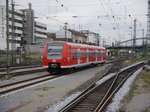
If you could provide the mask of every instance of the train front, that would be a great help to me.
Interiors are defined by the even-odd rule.
[[[62,54],[64,43],[60,43],[54,42],[52,43],[47,43],[44,48],[43,57],[42,61],[43,67],[47,68],[48,72],[51,72],[49,73],[54,74],[60,72],[61,68],[61,64]]]

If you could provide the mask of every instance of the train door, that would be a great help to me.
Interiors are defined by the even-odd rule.
[[[95,53],[96,63],[98,60],[98,48],[97,50],[96,48]]]
[[[90,50],[86,49],[86,61],[88,64],[89,60],[89,51]]]
[[[104,52],[102,49],[101,54],[102,58],[101,59],[103,62],[104,58],[104,54],[103,56]]]
[[[80,59],[81,55],[80,48],[78,48],[77,50],[78,58],[77,56],[78,60],[78,64],[80,64]]]

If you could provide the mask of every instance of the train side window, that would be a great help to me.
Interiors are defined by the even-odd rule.
[[[99,53],[99,57],[101,58],[101,50]]]
[[[91,52],[89,50],[89,52],[88,55],[89,53],[89,58],[91,58]]]
[[[89,54],[89,58],[92,58],[92,52],[90,50]]]
[[[102,52],[102,57],[104,57],[104,52]]]
[[[99,55],[100,51],[98,51],[98,57],[100,57],[100,53]]]
[[[85,58],[85,51],[83,49],[81,52],[81,58]]]
[[[91,50],[91,52],[90,55],[91,53],[91,58],[93,58],[93,52]]]
[[[72,53],[72,58],[75,59],[77,58],[77,53],[78,52],[74,51]]]
[[[87,58],[89,58],[89,50],[87,53]]]
[[[95,56],[95,52],[93,50],[91,53],[91,58],[94,58]]]
[[[94,59],[96,56],[96,52],[94,50],[93,55]]]
[[[98,52],[96,50],[96,59],[98,56]]]
[[[70,46],[69,47],[69,54],[72,55],[72,50]]]
[[[88,51],[85,51],[86,57],[87,59],[88,57]]]
[[[94,52],[92,50],[91,54],[91,58],[94,58]]]
[[[77,54],[77,58],[80,59],[81,57],[81,51],[78,51]]]
[[[102,57],[102,50],[100,53],[100,57]]]

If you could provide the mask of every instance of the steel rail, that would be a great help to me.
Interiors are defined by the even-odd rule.
[[[12,71],[10,72],[10,76],[24,75],[27,74],[40,72],[47,71],[45,69],[41,67],[42,68],[36,69],[34,69],[30,68],[33,70],[27,70],[25,69],[21,71]],[[0,77],[3,77],[7,75],[7,73],[2,73],[1,75],[0,73]]]
[[[16,67],[11,67],[10,70],[23,69],[28,68],[41,67],[43,66],[41,65],[32,65],[28,66],[24,66]],[[7,68],[0,68],[0,72],[3,72],[7,70]]]
[[[0,96],[7,93],[17,90],[30,86],[32,86],[39,83],[54,79],[60,77],[62,77],[62,75],[56,76],[50,76],[46,75],[44,76],[38,77],[26,80],[21,81],[6,85],[0,86],[1,90],[0,88]]]
[[[106,96],[104,96],[112,93],[113,93],[112,89],[110,88],[114,88],[115,90],[114,86],[116,83],[117,82],[113,80],[115,79],[116,81],[118,77],[122,76],[121,75],[119,76],[119,74],[129,72],[134,72],[131,70],[136,69],[137,69],[139,65],[143,66],[141,65],[144,63],[139,63],[141,64],[136,65],[129,68],[125,70],[118,73],[116,73],[118,74],[114,76],[109,79],[100,85],[97,85],[92,88],[88,91],[78,97],[72,102],[60,110],[60,112],[64,112],[71,111],[72,108],[74,110],[72,110],[73,112],[78,110],[82,111],[81,108],[83,107],[84,110],[84,106],[89,109],[85,110],[86,111],[95,111],[93,110],[97,109],[97,105],[99,105],[101,107],[102,104],[96,103],[99,101],[96,101],[99,98],[100,101],[98,102],[102,101],[103,102]],[[98,93],[92,93],[98,90],[99,89]],[[88,98],[91,100],[95,101],[94,102],[88,100]],[[79,102],[84,102],[83,103],[84,104],[80,103],[79,105]],[[86,103],[86,101],[89,102],[91,103],[87,104],[89,103]],[[98,98],[95,98],[96,94]],[[94,106],[92,106],[92,103],[94,103]],[[96,109],[91,109],[91,108],[95,108]],[[84,101],[84,99],[87,100],[85,101]],[[91,96],[88,95],[90,94]],[[93,94],[94,96],[91,95]],[[75,106],[76,104],[76,108]],[[100,95],[101,94],[103,95]],[[78,104],[78,107],[77,105]]]
[[[60,112],[63,112],[68,110],[68,108],[69,108],[75,104],[75,102],[79,102],[77,101],[82,98],[82,96],[83,98],[85,94],[88,94],[86,93],[92,91],[92,89],[96,87],[96,82],[98,81],[109,74],[115,72],[116,70],[116,72],[120,70],[120,65],[119,67],[120,64],[119,63],[121,63],[122,66],[122,62],[118,62],[116,63],[114,63],[107,71],[106,70],[102,76],[101,76],[94,82],[83,91],[77,98],[73,100],[67,105],[60,110]]]
[[[127,74],[126,78],[125,76],[124,79],[118,84],[120,85],[116,85],[118,86],[114,88],[116,89],[112,90],[112,89],[116,82],[119,75],[120,74],[117,74],[113,84],[112,85],[109,89],[107,93],[106,95],[105,93],[105,95],[97,107],[94,111],[95,112],[102,112],[107,105],[110,101],[113,96],[120,88],[129,77],[136,71],[140,68],[142,67],[140,65],[139,67],[135,69],[128,74]]]
[[[78,97],[78,98],[81,97],[82,97],[82,95],[86,94],[86,92],[93,88],[94,86],[95,88],[95,82],[94,82],[86,88]],[[77,101],[79,100],[77,99],[72,100],[69,104],[68,104],[64,107],[62,108],[60,112],[62,111],[63,112],[65,110]],[[110,71],[113,66],[113,64],[100,78],[96,80],[96,82],[103,77]]]
[[[19,89],[29,86],[35,84],[46,81],[52,79],[67,75],[69,75],[68,72],[66,73],[60,74],[57,76],[52,76],[54,77],[50,76],[49,75],[49,74],[46,75],[33,78],[20,81],[8,84],[0,86],[1,89],[0,90],[0,95],[13,91]],[[34,80],[38,80],[42,78],[46,78],[44,77],[49,77],[43,80],[34,82],[34,83],[24,84],[22,83],[27,83],[31,81],[33,82]],[[1,90],[4,89],[5,88],[11,88],[9,89],[5,89],[5,91]],[[13,87],[15,86],[18,85],[16,86],[18,87]],[[29,73],[29,71],[26,72]],[[19,85],[21,85],[21,86],[17,86]],[[22,73],[21,71],[20,73]]]

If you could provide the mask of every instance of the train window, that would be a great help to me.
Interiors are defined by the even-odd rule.
[[[101,52],[100,50],[99,55],[100,59],[102,57]]]
[[[104,52],[102,52],[102,57],[104,57]]]
[[[96,52],[96,59],[98,56],[98,52]]]
[[[77,57],[77,51],[73,51],[72,54],[72,59],[76,59]]]
[[[77,53],[78,57],[76,58],[80,59],[81,57],[81,51],[78,51]]]
[[[89,58],[92,58],[92,52],[90,50],[89,54]]]
[[[48,59],[61,59],[62,57],[62,52],[63,46],[48,46]]]
[[[96,56],[96,52],[94,50],[93,52],[93,58],[97,57]]]
[[[86,53],[86,58],[88,58],[88,54],[89,55],[87,50]]]

